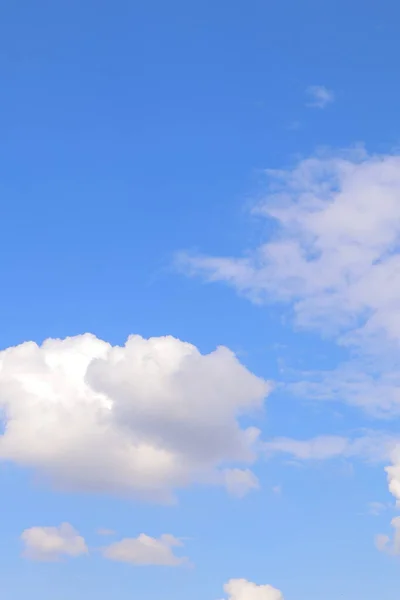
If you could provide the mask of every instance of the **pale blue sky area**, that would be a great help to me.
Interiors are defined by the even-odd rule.
[[[0,407],[4,422],[0,439],[0,596],[12,600],[133,600],[218,600],[228,580],[239,578],[280,589],[285,600],[398,600],[400,542],[373,542],[378,534],[390,535],[396,500],[389,491],[384,466],[400,464],[395,449],[398,430],[398,354],[400,294],[396,281],[400,220],[399,104],[400,9],[397,2],[287,0],[134,2],[126,0],[3,1],[0,10],[0,157],[1,349],[89,332],[115,346],[134,333],[146,338],[169,335],[195,345],[203,355],[226,345],[252,374],[275,383],[263,409],[232,411],[242,429],[253,425],[261,430],[254,462],[243,461],[226,449],[231,437],[217,436],[224,458],[212,467],[251,469],[260,487],[239,498],[215,481],[197,479],[182,486],[168,479],[178,498],[174,505],[122,494],[110,484],[89,490],[76,474],[89,455],[93,469],[108,469],[107,440],[97,463],[98,447],[74,442],[56,455],[55,444],[81,409],[74,400],[55,424],[47,411],[14,387],[35,372],[37,393],[53,407],[68,384],[48,380],[40,359],[22,359],[0,373]],[[161,448],[179,445],[179,466],[189,470],[229,417],[212,416],[223,394],[228,407],[237,387],[233,365],[219,378],[205,365],[197,384],[192,371],[178,376],[190,417],[195,394],[217,394],[198,409],[208,427],[195,450],[178,442],[181,421],[173,421],[175,395],[163,413],[156,439]],[[173,552],[189,557],[192,566],[143,566],[105,558],[102,548],[123,538],[135,538],[142,533],[155,538],[170,533],[184,542]],[[52,550],[61,560],[36,560],[24,555],[22,532],[35,527],[56,527],[69,522],[85,540],[88,555],[74,556]],[[284,169],[279,196],[271,201],[286,213],[276,225],[275,215],[257,216],[251,208],[260,203],[266,209],[272,176],[266,169]],[[146,417],[121,404],[122,416],[139,437],[154,428]],[[276,596],[232,595],[231,600],[281,600]],[[357,158],[339,153],[362,143],[366,154]],[[317,174],[310,174],[302,161],[316,156]],[[327,213],[314,199],[343,207]],[[136,402],[150,401],[144,382]],[[278,259],[269,254],[273,240],[278,240]],[[111,537],[96,534],[99,527],[116,531]],[[92,376],[104,392],[102,373]],[[287,248],[300,247],[300,259]],[[173,432],[167,445],[164,426]],[[120,399],[129,394],[123,381]],[[207,478],[221,476],[210,469]]]

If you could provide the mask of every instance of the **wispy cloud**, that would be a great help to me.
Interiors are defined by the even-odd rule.
[[[302,124],[300,121],[296,120],[289,122],[287,126],[286,127],[287,130],[292,131],[297,131],[302,128]]]
[[[298,325],[338,336],[340,343],[356,347],[365,354],[366,348],[382,356],[382,346],[400,338],[400,253],[397,248],[400,238],[400,155],[370,156],[360,149],[332,156],[326,155],[302,160],[293,168],[285,170],[269,170],[270,186],[265,198],[255,209],[259,216],[275,223],[274,235],[242,257],[227,257],[180,254],[177,262],[190,274],[201,274],[207,281],[224,281],[257,303],[283,302],[292,306],[295,321]]]
[[[278,454],[286,455],[299,461],[322,461],[340,458],[357,458],[371,463],[386,461],[388,460],[394,447],[399,439],[381,433],[371,432],[356,438],[351,438],[340,436],[318,436],[314,438],[303,440],[283,437],[275,438],[267,442],[262,445],[264,451],[268,457]]]
[[[378,516],[389,509],[392,506],[390,505],[391,504],[374,501],[368,504],[368,514],[369,514],[373,516]]]
[[[256,213],[274,223],[274,234],[256,248],[238,257],[179,254],[178,263],[190,274],[200,274],[208,281],[223,281],[257,304],[280,302],[291,307],[295,324],[330,336],[350,350],[351,359],[330,371],[299,374],[299,382],[290,385],[291,390],[308,398],[345,402],[363,409],[376,417],[398,417],[400,413],[400,362],[397,351],[400,338],[400,154],[370,155],[359,148],[333,155],[325,154],[302,160],[291,169],[268,171],[270,184],[266,197],[256,208]],[[353,454],[355,450],[354,444],[340,439],[321,440],[313,444],[280,442],[275,449],[305,456]],[[387,459],[393,464],[386,468],[390,491],[400,505],[400,445],[391,448]]]
[[[324,86],[320,85],[311,85],[306,89],[306,93],[309,99],[307,103],[307,107],[323,109],[329,104],[333,102],[335,98],[333,92]]]

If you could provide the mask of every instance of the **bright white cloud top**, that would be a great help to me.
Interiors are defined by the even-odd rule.
[[[232,579],[224,585],[224,590],[229,600],[284,600],[282,592],[270,585],[258,585],[245,579]]]
[[[64,557],[77,557],[81,555],[87,554],[88,550],[84,539],[69,523],[63,523],[57,527],[34,527],[27,529],[22,533],[21,538],[24,545],[24,555],[27,559],[42,561],[57,561]]]
[[[172,498],[174,489],[195,482],[225,485],[237,488],[238,473],[228,476],[222,467],[227,463],[251,463],[256,457],[259,431],[252,427],[244,429],[240,426],[239,417],[262,408],[264,400],[270,390],[269,383],[249,372],[228,348],[221,347],[204,356],[192,345],[171,337],[144,339],[139,336],[131,336],[123,347],[113,346],[89,334],[63,339],[48,339],[40,346],[30,341],[0,353],[0,400],[5,422],[4,432],[0,437],[0,459],[35,469],[59,488],[133,495],[167,501]],[[255,480],[247,473],[241,477],[241,489],[255,487]]]

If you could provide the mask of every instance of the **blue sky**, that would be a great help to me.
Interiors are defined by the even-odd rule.
[[[399,583],[400,526],[395,513],[400,498],[399,401],[400,277],[400,169],[398,113],[399,8],[393,0],[381,3],[296,1],[204,2],[26,2],[4,2],[0,9],[2,216],[0,223],[1,264],[0,445],[0,583],[3,596],[16,600],[127,599],[260,600],[396,600]]]

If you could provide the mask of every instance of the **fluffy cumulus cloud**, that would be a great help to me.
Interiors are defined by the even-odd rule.
[[[222,467],[234,463],[251,463],[256,457],[258,429],[240,427],[240,416],[260,409],[270,388],[268,383],[249,372],[226,347],[221,347],[204,356],[192,345],[171,337],[144,339],[139,336],[131,336],[123,347],[114,346],[89,334],[63,339],[48,339],[40,346],[31,341],[0,352],[0,407],[4,426],[0,441],[0,459],[33,468],[60,488],[120,493],[167,501],[172,497],[174,488],[195,482],[225,485],[226,476]]]
[[[228,600],[284,600],[282,592],[270,585],[258,585],[245,579],[232,579],[224,585],[224,590],[227,596]]]
[[[82,555],[87,554],[88,550],[85,541],[71,525],[67,523],[63,523],[57,527],[34,527],[27,529],[22,533],[21,538],[24,545],[24,550],[23,555],[27,558],[34,560],[45,561],[55,561],[59,560],[63,557],[76,557]]]
[[[157,539],[141,533],[137,538],[126,538],[120,541],[114,543],[103,549],[103,556],[108,559],[120,562],[124,562],[139,566],[148,566],[152,565],[176,567],[189,563],[187,557],[179,557],[174,554],[173,549],[183,545],[180,540],[169,534],[165,534]]]

